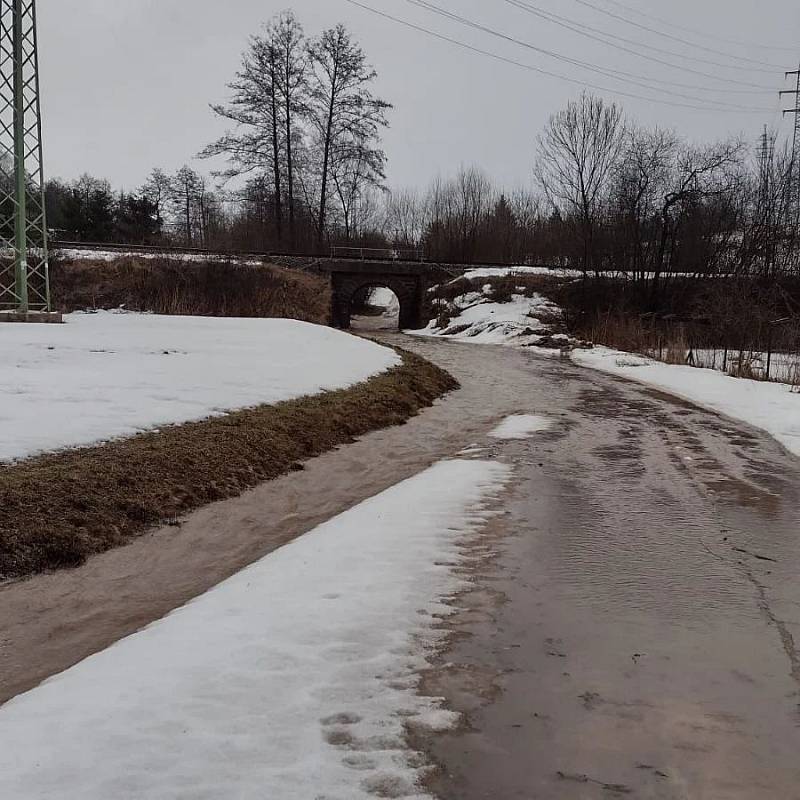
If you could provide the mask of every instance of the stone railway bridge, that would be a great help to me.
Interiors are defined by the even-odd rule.
[[[371,288],[387,288],[394,292],[400,303],[400,329],[417,329],[425,326],[430,318],[426,315],[428,290],[435,285],[458,277],[470,268],[438,264],[392,260],[352,260],[332,258],[319,260],[301,265],[297,263],[292,264],[330,277],[332,293],[331,324],[336,328],[350,329],[354,301]]]

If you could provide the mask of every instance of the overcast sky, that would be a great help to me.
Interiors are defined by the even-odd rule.
[[[129,189],[139,186],[155,165],[174,171],[223,130],[207,105],[227,99],[226,83],[233,77],[248,39],[272,15],[292,6],[310,35],[341,21],[355,33],[379,73],[376,91],[395,105],[385,140],[392,186],[426,184],[433,175],[453,173],[462,164],[478,164],[508,187],[529,184],[537,134],[550,114],[580,92],[580,86],[479,55],[374,15],[341,0],[38,0],[47,172],[68,179],[87,171]],[[624,39],[681,55],[650,51],[655,58],[729,80],[774,89],[774,94],[735,93],[743,87],[645,60],[584,37],[511,6],[508,0],[430,0],[435,4],[536,47],[635,76],[669,82],[669,91],[704,98],[700,110],[657,104],[655,99],[698,106],[696,101],[613,80],[486,33],[470,29],[414,6],[410,0],[359,0],[374,8],[520,63],[614,90],[653,98],[638,99],[607,91],[597,92],[621,102],[630,116],[644,123],[674,127],[695,140],[741,134],[755,140],[764,124],[780,124],[778,89],[786,87],[782,71],[795,68],[800,57],[800,3],[791,0],[524,0],[536,7]],[[619,8],[621,3],[676,25],[702,30],[718,38],[702,38]],[[695,48],[626,24],[626,18],[681,39],[690,39],[708,49]],[[721,111],[708,106],[712,99],[764,111]],[[621,15],[617,20],[588,7],[587,2]],[[729,59],[725,52],[768,64],[764,66]],[[209,170],[207,162],[194,162],[197,169]]]

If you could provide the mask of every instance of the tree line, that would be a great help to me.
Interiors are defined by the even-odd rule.
[[[212,105],[213,113],[230,124],[227,132],[198,155],[225,165],[207,178],[186,165],[172,175],[156,168],[142,187],[131,193],[115,193],[107,182],[86,176],[70,183],[51,181],[47,186],[48,224],[64,238],[139,243],[167,242],[216,249],[324,253],[332,243],[421,250],[429,260],[461,263],[490,262],[563,266],[594,275],[610,270],[623,271],[649,292],[656,307],[665,281],[672,275],[736,274],[771,280],[800,273],[800,158],[793,159],[790,147],[766,129],[760,142],[747,144],[737,139],[701,144],[689,143],[673,130],[641,127],[615,104],[585,93],[552,115],[533,147],[526,188],[501,188],[477,167],[463,167],[452,178],[436,177],[426,189],[386,189],[386,155],[380,142],[392,106],[373,92],[376,75],[360,45],[342,24],[309,38],[294,13],[284,11],[249,41],[225,102]]]

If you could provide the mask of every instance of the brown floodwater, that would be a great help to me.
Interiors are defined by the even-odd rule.
[[[450,644],[422,686],[465,714],[463,728],[419,743],[440,766],[431,786],[442,798],[647,798],[800,799],[800,580],[800,463],[764,434],[645,388],[524,351],[381,334],[386,341],[408,347],[452,371],[463,387],[402,427],[380,431],[307,463],[306,469],[195,513],[181,527],[156,530],[126,547],[97,557],[78,569],[0,587],[0,703],[149,623],[296,536],[437,461],[465,450],[511,463],[515,471],[502,514],[492,519],[486,534],[493,554],[476,572],[461,611],[449,620]],[[486,436],[501,419],[515,413],[546,415],[554,422],[552,429],[515,442]]]

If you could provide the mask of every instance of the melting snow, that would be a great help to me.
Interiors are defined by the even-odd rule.
[[[640,356],[600,347],[590,351],[575,351],[572,357],[577,363],[637,381],[655,387],[766,431],[792,452],[800,456],[800,394],[793,393],[789,385],[735,378],[714,370],[678,365],[669,365]]]
[[[2,325],[0,333],[0,461],[26,457],[41,452],[91,444],[114,437],[128,436],[163,425],[201,419],[239,408],[274,403],[324,391],[345,388],[400,364],[400,357],[390,349],[332,329],[291,320],[175,317],[104,313],[69,315],[65,325]]]
[[[515,415],[507,418],[488,435],[493,438],[510,440],[528,438],[534,433],[549,430],[552,426],[552,422],[548,418],[532,415]]]
[[[459,721],[435,701],[416,695],[419,671],[442,638],[431,623],[453,610],[443,602],[467,585],[451,566],[465,561],[461,547],[487,520],[486,502],[510,476],[510,468],[492,461],[446,461],[358,506],[272,554],[165,618],[0,708],[0,797],[22,800],[63,797],[91,800],[120,800],[198,798],[366,800],[375,797],[426,797],[417,786],[425,768],[404,741],[405,724],[440,730]]]
[[[583,273],[577,270],[573,270],[562,268],[535,267],[525,266],[514,266],[510,267],[481,267],[469,270],[463,276],[468,279],[491,277],[503,277],[511,275],[544,275],[560,277],[581,277]]]
[[[113,262],[123,258],[134,258],[138,260],[160,260],[164,259],[189,263],[228,262],[232,261],[250,266],[263,266],[266,259],[255,259],[251,257],[208,253],[183,253],[174,251],[152,252],[93,249],[73,249],[67,248],[56,250],[59,256],[68,260]]]
[[[555,344],[569,345],[570,339],[565,335],[553,335],[547,327],[560,315],[560,308],[539,294],[530,297],[515,295],[506,303],[489,302],[484,294],[474,292],[456,299],[455,304],[461,312],[443,328],[437,327],[437,321],[433,320],[425,330],[412,332],[418,335],[437,336],[466,340],[482,344],[511,344],[523,346],[535,346],[546,339]]]

